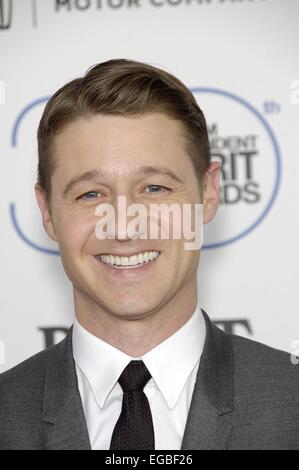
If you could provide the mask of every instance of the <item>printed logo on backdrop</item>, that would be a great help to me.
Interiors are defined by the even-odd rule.
[[[199,7],[202,6],[211,6],[212,4],[231,5],[235,5],[237,0],[198,0],[197,2],[193,2],[190,0],[55,0],[55,7],[56,11],[65,10],[72,11],[101,10],[106,7],[112,9],[128,9],[132,10],[137,8],[141,8],[147,5],[158,8],[165,7],[170,7],[175,8],[189,6]],[[264,2],[268,0],[238,0],[238,5],[243,4]]]
[[[9,29],[11,25],[12,19],[12,14],[13,0],[0,0],[0,30],[3,29]]]
[[[251,325],[250,320],[243,318],[235,318],[233,319],[212,320],[213,324],[214,324],[227,333],[232,334],[241,334],[246,337],[253,335],[253,330]],[[62,326],[52,326],[50,327],[38,327],[38,331],[42,333],[43,339],[43,347],[47,348],[56,344],[62,339],[64,338],[68,331],[70,327]],[[1,352],[1,341],[0,343],[0,354]],[[0,365],[1,363],[1,353],[0,355]],[[298,343],[298,349],[299,347],[299,341]]]
[[[177,8],[189,6],[194,8],[202,6],[209,6],[213,4],[230,5],[250,4],[264,2],[267,0],[238,0],[238,3],[234,0],[198,0],[196,3],[189,0],[48,0],[48,12],[43,12],[48,15],[51,11],[55,14],[67,12],[89,12],[94,14],[94,11],[100,11],[104,9],[109,9],[113,11],[125,10],[130,12],[134,10],[139,9],[148,5],[151,7],[161,9],[161,7]],[[13,11],[21,2],[14,0],[0,0],[0,30],[8,29],[12,26],[13,20]],[[38,23],[37,1],[35,0],[22,0],[22,4],[26,1],[28,2],[28,6],[31,10],[32,22],[32,27],[37,27]],[[47,0],[42,0],[44,5]]]
[[[264,221],[275,201],[279,190],[281,174],[281,158],[278,144],[273,132],[266,120],[249,102],[227,91],[210,88],[191,88],[207,118],[213,159],[220,161],[221,165],[221,203],[214,221],[204,226],[204,242],[203,249],[208,249],[222,247],[237,241],[248,235]],[[33,234],[29,235],[23,226],[24,221],[18,219],[17,203],[13,201],[10,205],[11,222],[19,238],[31,248],[47,254],[56,255],[60,254],[57,250],[41,243]],[[19,144],[18,135],[23,124],[35,110],[41,113],[48,97],[43,97],[31,103],[23,109],[17,117],[13,128],[11,142],[15,149]]]
[[[0,30],[6,30],[11,28],[13,21],[13,12],[18,2],[15,0],[0,0]],[[31,8],[32,24],[35,28],[37,25],[37,9],[36,0],[30,0],[30,4],[28,6]]]
[[[237,241],[248,235],[265,220],[276,199],[280,185],[281,173],[281,157],[278,142],[270,126],[261,113],[251,104],[244,99],[227,91],[211,88],[193,88],[192,91],[199,105],[203,110],[207,120],[213,160],[217,160],[221,162],[220,197],[220,206],[215,219],[204,227],[204,248],[209,249],[224,246]]]

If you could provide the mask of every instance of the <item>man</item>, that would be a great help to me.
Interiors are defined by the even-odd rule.
[[[113,236],[97,237],[98,209],[105,203],[119,212],[119,197],[125,197],[127,205],[140,204],[148,210],[151,204],[164,203],[167,207],[202,204],[204,224],[215,217],[219,199],[219,163],[211,162],[207,129],[205,119],[192,94],[180,81],[167,72],[140,62],[120,59],[105,62],[92,67],[84,77],[72,81],[56,92],[46,105],[38,130],[38,180],[35,190],[45,229],[50,237],[58,243],[65,272],[73,284],[75,315],[74,323],[64,340],[27,360],[0,376],[0,449],[299,449],[299,369],[291,363],[290,355],[250,340],[226,334],[212,324],[207,314],[200,308],[197,293],[197,272],[200,250],[187,250],[184,237],[152,238],[142,226],[134,236],[117,221]],[[170,222],[170,229],[174,226],[174,217]],[[162,216],[156,223],[161,226]]]

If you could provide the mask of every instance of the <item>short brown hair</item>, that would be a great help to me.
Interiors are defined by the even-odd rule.
[[[38,148],[38,182],[49,200],[51,192],[51,179],[56,167],[54,156],[54,137],[62,131],[65,126],[79,118],[98,114],[119,115],[140,115],[154,111],[162,112],[171,118],[182,121],[184,131],[184,137],[187,153],[192,160],[199,183],[201,183],[211,159],[207,127],[205,118],[192,93],[181,81],[168,72],[148,64],[128,59],[113,59],[95,65],[89,69],[83,77],[72,80],[57,91],[48,101],[42,115],[37,132]]]

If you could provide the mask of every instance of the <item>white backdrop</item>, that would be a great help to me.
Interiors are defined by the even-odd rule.
[[[0,373],[45,347],[45,328],[48,343],[62,339],[64,332],[58,330],[51,339],[51,328],[71,326],[73,315],[73,303],[71,286],[63,271],[56,245],[44,234],[33,190],[36,175],[37,157],[36,130],[46,99],[64,83],[84,73],[91,65],[112,58],[127,58],[144,61],[163,68],[178,76],[193,92],[207,117],[214,156],[222,161],[222,202],[217,219],[205,231],[205,244],[199,270],[199,302],[215,322],[226,321],[221,327],[287,351],[292,351],[299,336],[299,303],[298,299],[299,259],[298,244],[299,226],[297,210],[299,161],[298,147],[299,127],[299,84],[298,39],[299,2],[295,0],[134,0],[76,0],[65,1],[43,0],[3,0],[0,18],[0,96],[0,147],[1,298],[0,333]],[[9,13],[10,3],[13,7],[11,19]]]

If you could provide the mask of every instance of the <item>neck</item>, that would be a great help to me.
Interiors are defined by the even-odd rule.
[[[140,357],[165,340],[179,329],[190,319],[196,308],[197,304],[197,283],[196,278],[186,286],[166,303],[160,306],[153,311],[148,312],[139,317],[135,315],[134,320],[123,317],[121,313],[117,314],[108,310],[97,304],[89,297],[74,288],[74,294],[76,318],[85,329],[95,336],[124,352],[132,357]]]

